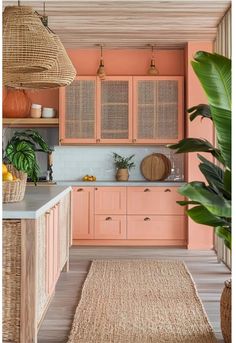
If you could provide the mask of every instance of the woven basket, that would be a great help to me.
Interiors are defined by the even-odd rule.
[[[57,45],[43,25],[39,17],[30,6],[7,6],[4,11],[3,16],[3,68],[6,72],[17,73],[26,72],[24,73],[39,72],[45,70],[51,69],[55,63],[56,58],[58,51]]]
[[[225,282],[225,286],[222,293],[220,303],[221,325],[221,328],[223,336],[225,343],[231,343],[231,280],[229,280]]]
[[[38,73],[17,73],[3,73],[3,81],[4,85],[20,89],[37,89],[56,88],[64,86],[71,84],[74,79],[76,75],[76,71],[65,49],[58,36],[51,33],[50,35],[59,48],[59,51],[57,56],[55,65],[49,70]]]
[[[7,165],[8,171],[11,172],[14,177],[21,179],[18,181],[3,181],[2,184],[2,198],[4,203],[18,202],[22,200],[23,200],[25,192],[27,178],[27,174],[14,168],[12,165]]]
[[[2,323],[3,339],[4,342],[9,342],[20,343],[20,310],[21,304],[20,300],[21,294],[21,220],[3,220],[2,227],[2,240],[4,249],[2,255],[2,265],[3,285],[2,289],[3,317]]]

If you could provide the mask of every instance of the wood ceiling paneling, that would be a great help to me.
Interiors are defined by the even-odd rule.
[[[117,1],[83,0],[72,1],[54,0],[46,0],[46,13],[49,17],[49,25],[52,30],[59,35],[64,45],[68,48],[93,47],[97,44],[102,43],[109,48],[146,48],[146,44],[154,44],[159,48],[182,48],[187,41],[210,41],[215,39],[217,29],[217,25],[224,14],[231,4],[231,0],[172,0],[168,1],[122,0]],[[21,1],[21,5],[30,5],[41,14],[43,11],[43,1]],[[18,1],[4,1],[2,6],[9,5],[16,5]]]

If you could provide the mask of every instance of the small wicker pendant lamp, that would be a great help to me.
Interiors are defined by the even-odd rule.
[[[65,49],[58,36],[51,31],[47,25],[48,21],[45,15],[41,18],[53,42],[57,45],[59,49],[54,66],[49,70],[41,72],[30,73],[21,73],[17,74],[13,73],[3,73],[3,82],[5,86],[21,89],[39,89],[56,88],[69,85],[74,79],[76,75],[76,71]]]
[[[3,67],[4,71],[14,73],[25,73],[38,72],[51,69],[55,63],[58,51],[58,47],[43,25],[39,17],[30,6],[7,6],[4,11],[3,16]]]
[[[157,76],[159,73],[155,65],[154,49],[154,46],[152,45],[148,45],[151,46],[152,52],[152,54],[150,66],[148,70],[148,75],[153,76]]]
[[[100,62],[97,72],[97,74],[101,80],[105,80],[106,76],[105,67],[104,68],[103,52],[103,47],[101,43],[100,48],[101,53],[100,58]]]

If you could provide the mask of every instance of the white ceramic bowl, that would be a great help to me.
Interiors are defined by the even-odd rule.
[[[56,110],[53,108],[46,108],[44,107],[42,111],[42,117],[45,118],[54,118],[56,115]]]

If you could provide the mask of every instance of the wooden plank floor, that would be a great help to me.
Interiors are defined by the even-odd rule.
[[[223,288],[224,281],[229,278],[230,272],[224,264],[218,262],[214,251],[189,251],[185,249],[146,247],[72,247],[70,251],[70,271],[67,273],[62,273],[57,284],[55,295],[40,328],[38,338],[38,343],[66,343],[72,323],[74,314],[80,297],[82,286],[88,272],[90,264],[93,259],[103,259],[116,258],[120,259],[129,258],[147,258],[170,259],[176,259],[184,261],[189,269],[196,283],[199,294],[202,300],[210,321],[214,329],[219,342],[223,342],[220,330],[219,305],[220,296]]]

